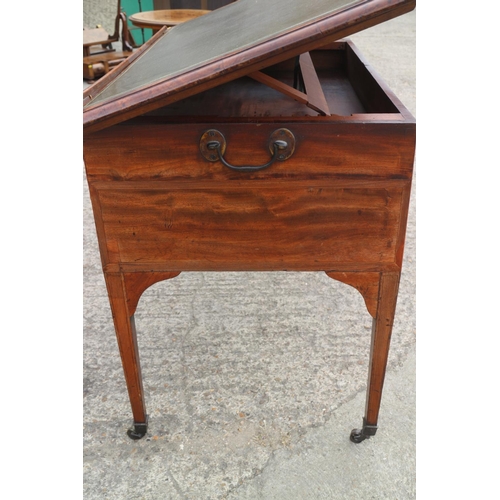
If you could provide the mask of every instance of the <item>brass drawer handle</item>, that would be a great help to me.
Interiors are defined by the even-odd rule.
[[[214,162],[219,160],[227,167],[233,170],[241,172],[252,172],[264,169],[269,167],[276,161],[284,161],[292,156],[295,148],[295,138],[292,132],[287,129],[278,129],[271,134],[269,141],[269,149],[272,155],[271,159],[266,163],[262,165],[252,166],[248,165],[238,166],[231,165],[224,157],[226,146],[226,142],[225,138],[221,132],[214,129],[210,129],[203,134],[200,141],[200,149],[202,154],[206,160]]]

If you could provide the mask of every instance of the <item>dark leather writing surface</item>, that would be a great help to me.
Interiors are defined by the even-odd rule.
[[[240,0],[236,2],[198,18],[170,29],[125,71],[107,85],[100,94],[93,97],[88,107],[111,100],[160,81],[168,80],[208,63],[219,60],[224,64],[224,58],[270,40],[277,39],[281,35],[363,3],[371,3],[369,0]]]

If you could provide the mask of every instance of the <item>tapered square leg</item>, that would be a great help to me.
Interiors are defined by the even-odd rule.
[[[141,371],[134,318],[134,315],[130,313],[127,300],[127,292],[123,275],[107,273],[105,276],[115,329],[118,344],[127,388],[132,409],[134,425],[133,430],[128,433],[129,437],[136,439],[145,435],[147,428],[147,418],[145,405]]]
[[[368,383],[365,412],[362,429],[353,429],[350,436],[352,442],[359,443],[376,434],[383,387],[385,376],[397,300],[400,275],[399,273],[381,273],[376,313],[372,323],[372,335]]]
[[[180,272],[153,272],[119,273],[105,272],[105,277],[112,314],[125,378],[133,415],[133,426],[126,432],[131,439],[140,439],[146,434],[148,426],[148,417],[146,413],[145,401],[134,316],[137,305],[142,293],[150,286],[160,281],[170,279],[178,276]]]

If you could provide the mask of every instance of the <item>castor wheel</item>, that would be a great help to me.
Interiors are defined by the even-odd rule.
[[[369,439],[370,437],[375,435],[378,427],[375,425],[370,425],[366,423],[366,419],[363,417],[363,425],[362,429],[352,429],[350,436],[350,441],[357,444],[362,443],[365,439]]]
[[[362,430],[360,429],[353,429],[350,435],[350,439],[352,442],[357,444],[360,443],[369,437],[364,435]]]
[[[133,426],[129,429],[127,430],[127,434],[129,438],[134,440],[138,440],[142,438],[146,435],[148,426],[148,419],[146,415],[146,422],[142,423],[138,423],[134,422]]]

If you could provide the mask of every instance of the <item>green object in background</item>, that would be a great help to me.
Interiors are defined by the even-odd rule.
[[[150,29],[144,29],[136,27],[130,22],[129,17],[135,13],[154,10],[153,0],[121,0],[121,10],[126,13],[129,30],[136,44],[141,45],[151,38],[153,31]]]

